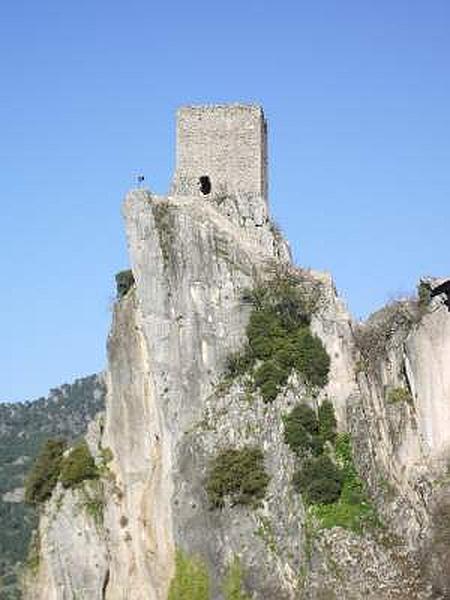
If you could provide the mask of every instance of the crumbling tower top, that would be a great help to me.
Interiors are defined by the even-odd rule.
[[[174,181],[174,193],[178,195],[221,196],[256,196],[267,200],[267,127],[262,108],[255,105],[228,105],[196,106],[182,107],[177,113],[176,169]]]

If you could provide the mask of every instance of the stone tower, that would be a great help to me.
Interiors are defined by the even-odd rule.
[[[235,105],[191,106],[180,108],[177,115],[176,167],[172,193],[179,196],[194,196],[214,198],[233,197],[239,200],[257,198],[267,204],[267,127],[262,108],[254,105],[233,104]]]

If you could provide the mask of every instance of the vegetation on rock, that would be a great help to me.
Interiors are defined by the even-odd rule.
[[[421,281],[417,287],[418,304],[421,311],[425,312],[429,305],[431,301],[431,284]]]
[[[133,273],[131,269],[118,272],[115,276],[117,296],[118,300],[119,299],[123,298],[134,285],[135,281]]]
[[[287,381],[292,371],[297,371],[307,383],[313,386],[322,387],[327,383],[330,359],[320,339],[311,332],[309,326],[311,315],[317,302],[317,290],[306,293],[294,277],[281,276],[244,294],[244,300],[252,305],[253,309],[250,316],[246,331],[248,343],[243,350],[228,359],[226,371],[227,378],[233,378],[250,372],[265,402],[273,401]]]
[[[33,532],[33,533],[28,550],[28,554],[26,560],[26,566],[34,576],[37,572],[39,567],[40,561],[40,542],[39,531],[37,530]]]
[[[168,600],[209,600],[210,596],[210,583],[207,568],[200,558],[196,557],[190,557],[180,550],[177,550],[175,560],[175,574],[171,582],[168,596]]]
[[[322,453],[326,442],[334,443],[336,436],[336,429],[337,425],[333,406],[331,402],[326,399],[321,404],[318,410],[318,414],[306,404],[298,404],[293,408],[289,414],[283,417],[284,427],[284,440],[295,454],[300,457],[312,455],[318,456]]]
[[[263,453],[259,448],[251,447],[245,447],[241,449],[228,448],[222,451],[212,460],[206,482],[206,489],[211,508],[220,508],[224,506],[226,498],[230,501],[231,505],[257,505],[264,496],[269,482],[269,477],[265,469]]]
[[[104,489],[101,481],[91,480],[91,485],[82,487],[82,506],[86,512],[94,521],[97,526],[101,526],[103,522],[104,510],[105,504]]]
[[[312,454],[317,455],[322,452],[322,441],[319,435],[319,423],[315,411],[306,404],[297,404],[288,415],[284,416],[283,420],[284,424],[284,440],[295,454],[300,457]]]
[[[61,439],[49,439],[44,444],[29,474],[25,483],[25,500],[30,504],[38,505],[50,498],[52,492],[58,481],[59,476],[63,459],[63,454],[66,447],[66,442]]]
[[[99,473],[94,460],[90,452],[86,442],[83,440],[77,444],[63,460],[61,465],[60,480],[62,484],[65,488],[70,488],[76,486],[84,481],[99,478]]]
[[[165,269],[175,266],[177,260],[171,260],[171,256],[173,252],[175,237],[175,230],[173,226],[173,216],[170,209],[169,202],[152,202],[151,206],[156,228],[158,235]]]
[[[223,584],[223,592],[225,600],[250,600],[250,596],[243,590],[243,570],[239,558],[235,557],[228,569]]]
[[[305,501],[309,504],[330,504],[338,500],[342,491],[343,474],[336,464],[325,453],[318,456],[309,458],[302,462],[301,468],[295,473],[293,480],[294,488],[301,493]]]
[[[319,437],[323,443],[329,442],[333,445],[336,441],[337,429],[337,423],[334,408],[332,402],[326,399],[319,405],[318,411],[318,415]]]
[[[412,403],[412,398],[411,394],[409,390],[403,387],[396,387],[389,390],[387,395],[387,399],[388,403],[393,404],[406,402],[407,403]]]
[[[404,340],[410,331],[412,326],[420,320],[422,314],[416,299],[400,301],[394,301],[370,316],[366,323],[358,325],[354,330],[354,335],[356,346],[360,354],[360,359],[358,363],[359,370],[373,370],[385,356],[394,339],[399,343]]]
[[[365,525],[376,524],[376,515],[366,495],[363,484],[356,471],[353,462],[350,436],[346,433],[336,434],[336,420],[333,405],[329,400],[325,400],[320,406],[316,415],[315,411],[305,404],[298,404],[284,419],[284,440],[299,459],[299,464],[293,478],[293,485],[295,489],[311,507],[323,527],[341,526],[359,532]]]
[[[49,396],[32,402],[8,404],[0,404],[0,529],[2,533],[0,537],[0,575],[2,583],[0,597],[4,600],[15,600],[20,597],[17,581],[18,567],[26,561],[32,529],[36,526],[37,518],[36,504],[28,504],[23,501],[24,480],[45,441],[50,438],[65,438],[69,444],[86,432],[87,425],[104,406],[105,389],[100,378],[94,375],[51,390]],[[8,497],[17,493],[15,499]]]
[[[335,458],[341,472],[341,492],[336,502],[327,504],[321,503],[313,506],[313,512],[318,519],[322,527],[327,528],[339,526],[359,533],[368,527],[376,527],[380,525],[376,512],[367,495],[364,484],[360,478],[354,465],[352,453],[351,439],[349,433],[342,433],[337,436],[335,448]]]

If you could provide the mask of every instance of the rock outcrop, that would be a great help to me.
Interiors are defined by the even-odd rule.
[[[125,198],[124,213],[134,285],[116,304],[108,346],[107,405],[104,419],[93,424],[87,441],[102,471],[102,480],[66,492],[59,485],[43,510],[39,531],[39,560],[26,579],[26,598],[36,600],[167,600],[179,553],[202,562],[208,575],[211,599],[228,598],[223,588],[231,565],[239,559],[242,588],[254,599],[419,599],[429,597],[427,582],[420,578],[417,561],[429,527],[429,506],[450,440],[450,376],[445,362],[450,355],[450,316],[437,300],[423,309],[415,302],[400,303],[364,326],[355,326],[328,275],[294,268],[286,242],[269,220],[265,198],[225,190],[218,196],[192,192],[192,176],[187,190],[178,182],[171,197],[157,197],[145,190],[134,190]],[[251,305],[243,300],[244,291],[259,287],[278,272],[317,294],[310,329],[320,338],[330,358],[328,384],[314,391],[304,378],[293,372],[273,402],[265,402],[258,388],[250,387],[244,376],[223,382],[228,358],[245,347]],[[326,397],[333,402],[340,431],[351,432],[355,462],[384,525],[357,531],[317,526],[317,516],[291,484],[298,460],[285,441],[284,416],[300,401],[317,408]],[[205,483],[211,463],[220,449],[261,448],[269,479],[263,500],[255,505],[237,505],[226,500],[221,508],[212,510]]]

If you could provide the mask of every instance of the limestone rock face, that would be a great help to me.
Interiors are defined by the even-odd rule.
[[[436,480],[440,479],[445,471],[449,456],[450,430],[448,426],[450,415],[449,361],[450,355],[450,316],[446,307],[438,301],[434,301],[421,315],[417,306],[407,302],[389,306],[364,327],[370,331],[363,344],[378,344],[366,367],[361,369],[361,358],[355,366],[358,373],[359,392],[348,399],[347,408],[349,427],[357,443],[356,459],[374,497],[378,497],[379,509],[396,533],[407,540],[411,547],[417,548],[425,535],[429,521],[429,508]]]
[[[40,518],[39,531],[30,551],[30,566],[25,580],[24,597],[36,600],[71,600],[75,598],[82,600],[102,600],[109,576],[109,567],[103,529],[90,509],[98,494],[98,490],[87,489],[81,492],[64,491],[58,486]]]
[[[301,516],[304,510],[299,496],[279,491],[288,489],[294,466],[293,456],[283,441],[282,413],[306,390],[298,383],[296,395],[291,390],[278,405],[267,405],[259,398],[252,404],[244,402],[245,390],[236,385],[221,395],[216,392],[227,356],[242,346],[250,308],[242,302],[242,293],[271,275],[276,265],[290,268],[288,246],[266,221],[255,234],[247,233],[246,226],[224,216],[208,202],[199,203],[198,198],[156,198],[144,191],[133,191],[126,199],[124,210],[131,259],[136,285],[116,306],[108,348],[109,363],[107,408],[98,445],[112,453],[105,493],[102,537],[95,541],[101,554],[108,557],[108,585],[99,577],[96,590],[108,599],[165,599],[173,572],[175,548],[180,547],[187,553],[201,555],[213,576],[214,597],[220,597],[220,582],[235,554],[240,556],[249,573],[258,568],[249,581],[262,595],[271,590],[279,597],[291,598],[296,588],[303,543]],[[258,511],[228,507],[218,513],[210,511],[204,488],[207,464],[218,449],[230,445],[258,444],[267,454],[267,467],[272,477],[265,504]],[[40,576],[43,597],[63,597],[71,589],[58,582],[70,581],[78,563],[69,559],[55,567],[44,531],[49,524],[42,519]],[[333,320],[333,306],[338,306],[330,279],[318,280],[331,299],[323,308],[333,323],[317,320],[316,327],[330,346],[342,351],[333,363],[337,373],[345,371],[341,364],[350,330],[349,319],[340,305],[339,319]],[[50,529],[66,535],[58,519]],[[90,442],[91,450],[96,454],[96,440]],[[47,510],[57,512],[57,506],[51,505]]]
[[[405,345],[405,367],[409,376],[411,390],[415,403],[420,436],[423,440],[427,455],[431,458],[438,458],[449,451],[450,436],[450,316],[446,306],[435,302],[431,312],[424,316],[419,327],[415,329],[407,339]]]
[[[224,583],[229,566],[238,556],[242,569],[243,584],[254,600],[415,599],[429,598],[427,585],[420,579],[416,559],[430,525],[429,508],[436,479],[442,475],[450,437],[450,315],[437,299],[426,309],[411,301],[386,308],[362,326],[352,322],[328,275],[293,268],[287,243],[270,221],[265,197],[225,190],[222,196],[193,193],[197,164],[186,155],[172,197],[158,197],[145,190],[130,191],[123,206],[134,286],[116,302],[108,347],[107,398],[105,415],[93,423],[86,440],[102,474],[101,480],[66,492],[58,486],[43,511],[39,527],[38,559],[26,577],[26,600],[96,599],[103,600],[167,600],[178,551],[201,560],[209,573],[211,599],[224,600]],[[243,291],[256,287],[280,271],[294,276],[318,297],[310,328],[322,341],[331,360],[328,385],[316,394],[294,372],[273,403],[266,403],[240,379],[224,384],[223,376],[228,357],[244,347],[251,306],[243,301]],[[299,401],[315,406],[327,397],[334,403],[339,429],[351,433],[355,463],[385,526],[376,532],[351,532],[339,527],[310,533],[314,516],[291,485],[297,462],[285,441],[283,416]],[[257,506],[233,506],[228,502],[219,510],[212,510],[204,487],[211,461],[222,448],[260,447],[270,480],[264,500]],[[187,187],[182,187],[186,172],[191,178]]]

